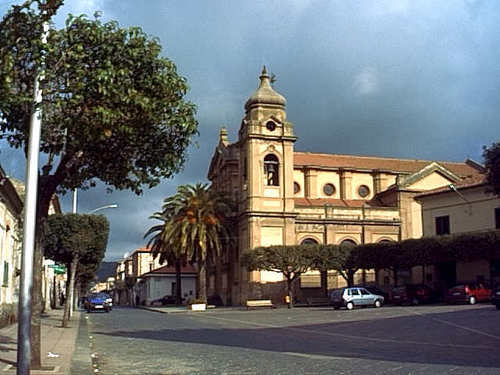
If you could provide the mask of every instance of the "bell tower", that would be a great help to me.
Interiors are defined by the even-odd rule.
[[[287,122],[285,109],[286,99],[272,88],[269,76],[265,67],[263,68],[258,89],[250,96],[245,105],[245,116],[242,121],[239,132],[240,154],[240,165],[242,172],[243,202],[245,211],[284,212],[293,211],[293,145],[296,139],[293,132],[293,127],[291,123]]]
[[[245,115],[241,123],[238,140],[239,150],[241,196],[239,211],[241,215],[239,221],[239,247],[241,251],[261,246],[280,245],[290,245],[295,244],[295,225],[293,179],[294,136],[293,125],[286,118],[286,99],[273,89],[270,78],[265,67],[263,67],[258,88],[250,97],[245,104]],[[264,272],[253,272],[249,274],[242,269],[241,277],[242,285],[240,297],[242,301],[248,297],[248,291],[245,286],[250,282],[266,281]]]

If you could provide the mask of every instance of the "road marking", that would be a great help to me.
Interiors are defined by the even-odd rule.
[[[321,355],[312,354],[293,352],[280,352],[283,354],[311,359],[330,360],[345,360],[350,361],[354,358],[344,357],[333,356]]]
[[[414,311],[410,310],[410,312],[416,315],[432,320],[458,328],[475,333],[481,335],[499,340],[500,340],[500,337],[495,335],[490,334],[479,330],[454,323],[441,319],[429,316],[428,316],[417,311]]]
[[[394,343],[399,345],[404,344],[420,345],[442,347],[464,348],[473,349],[484,349],[491,350],[491,346],[481,345],[450,344],[418,341],[411,340],[389,339],[360,336],[350,335],[338,333],[314,330],[315,329],[308,329],[293,327],[280,326],[271,324],[250,322],[237,319],[229,319],[206,314],[196,316],[198,318],[212,319],[253,326],[261,328],[273,328],[310,334],[317,334],[326,336],[339,337],[355,340],[389,343]],[[194,318],[195,316],[193,315],[190,317]]]

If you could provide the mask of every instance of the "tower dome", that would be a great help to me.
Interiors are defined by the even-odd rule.
[[[270,78],[268,74],[265,65],[260,76],[260,84],[258,88],[247,101],[245,105],[245,110],[247,111],[253,107],[262,104],[267,105],[271,105],[283,107],[286,105],[286,99],[281,95],[275,91],[272,87],[270,83]]]

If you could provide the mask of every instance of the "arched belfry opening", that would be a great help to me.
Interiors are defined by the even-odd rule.
[[[267,154],[264,159],[264,168],[265,182],[266,186],[279,186],[279,161],[275,154]]]

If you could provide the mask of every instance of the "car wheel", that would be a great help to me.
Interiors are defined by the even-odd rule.
[[[351,310],[355,307],[354,306],[353,302],[349,302],[346,304],[346,308],[349,310]]]
[[[336,310],[339,310],[340,307],[338,306],[334,306],[335,311]],[[498,306],[497,307],[498,309]]]
[[[476,303],[476,297],[474,296],[470,296],[469,298],[469,302],[472,306],[473,305]]]
[[[382,302],[380,300],[376,300],[374,304],[375,309],[376,308],[380,308],[382,306]]]

